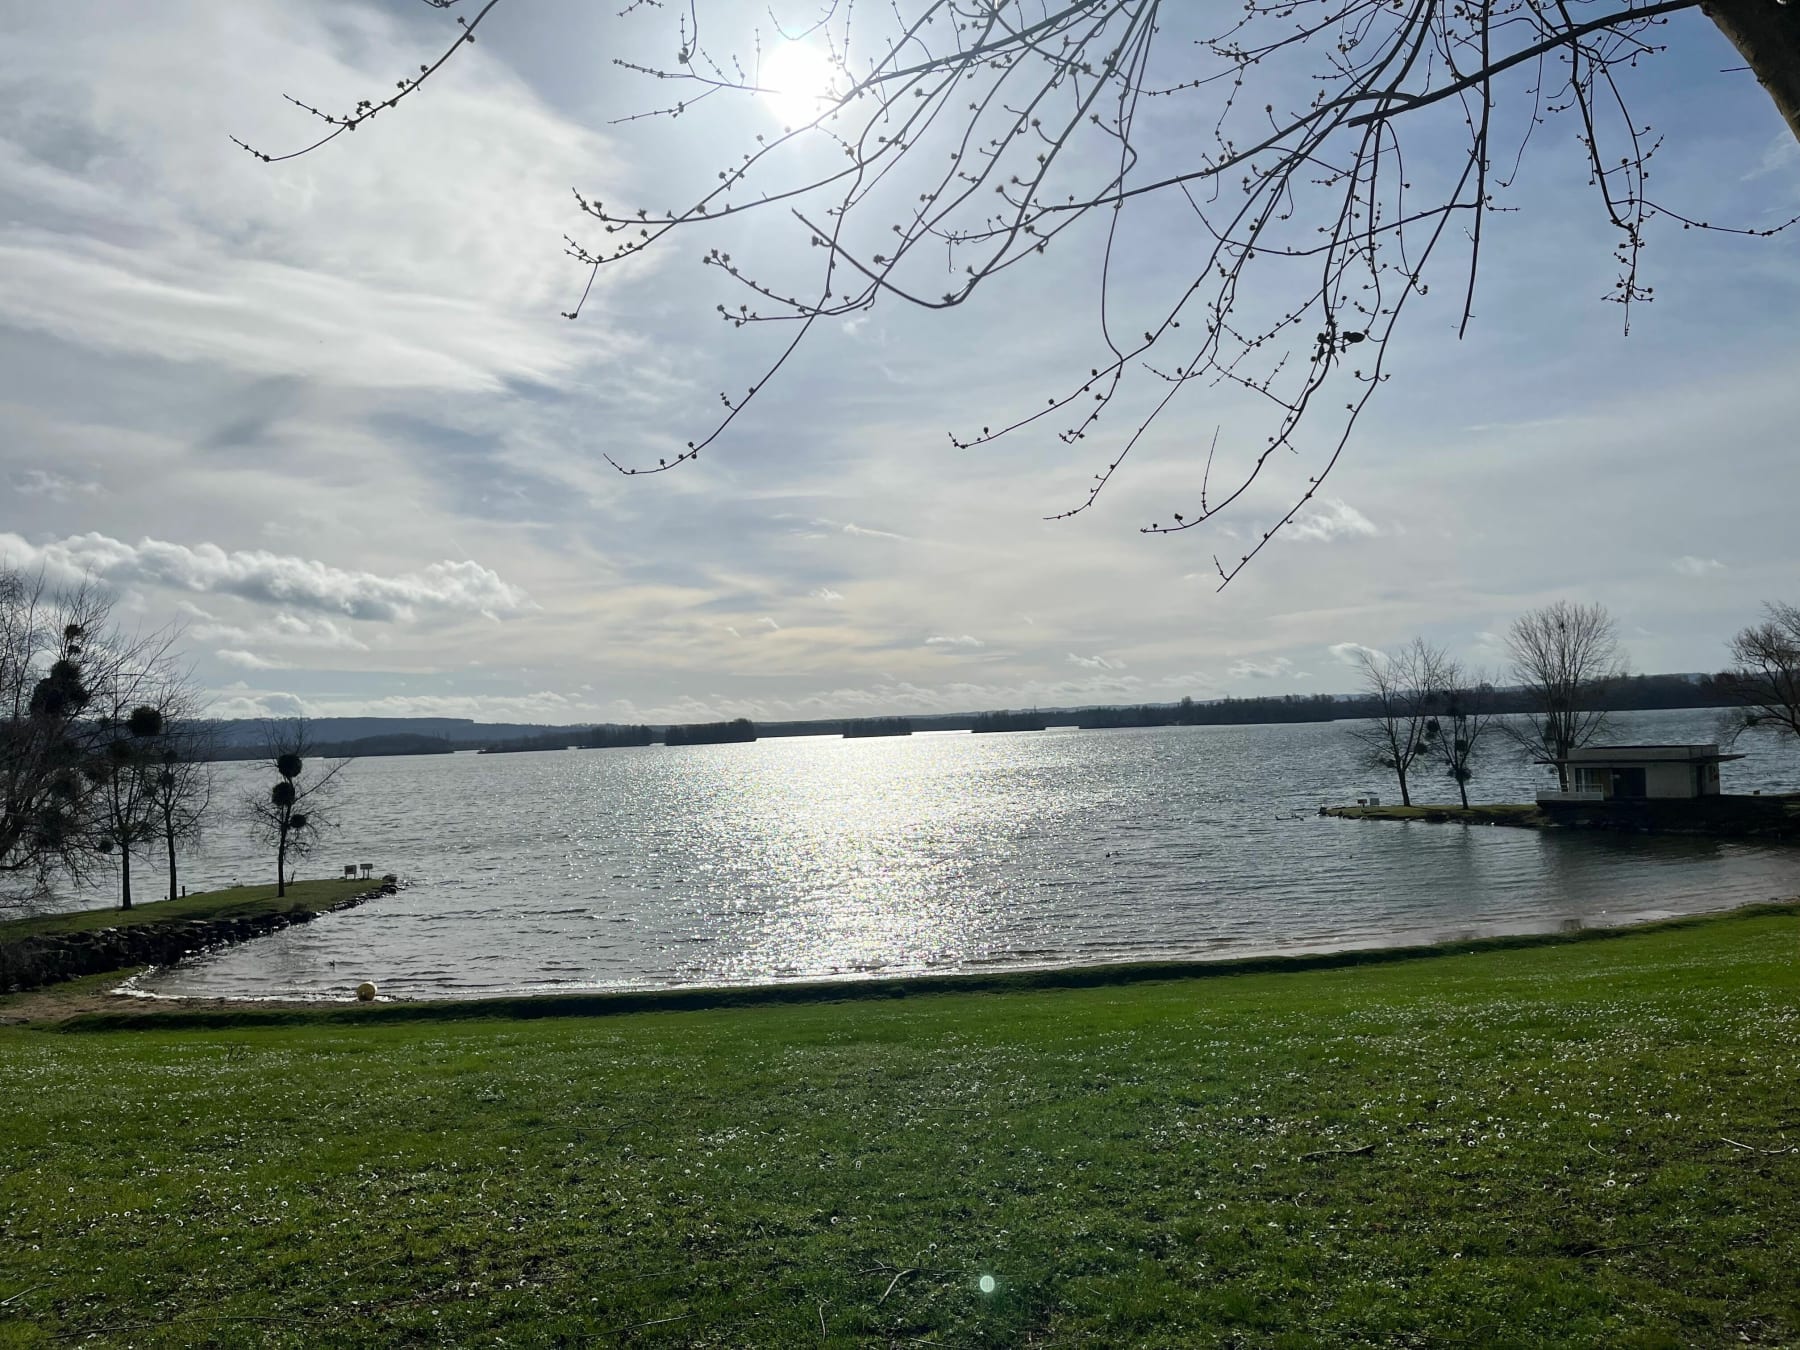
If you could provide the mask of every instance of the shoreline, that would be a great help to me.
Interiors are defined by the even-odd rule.
[[[458,999],[354,1000],[155,995],[119,992],[119,984],[148,970],[115,971],[48,988],[0,996],[0,1025],[53,1025],[72,1030],[182,1029],[186,1028],[598,1017],[639,1013],[894,1000],[948,994],[1001,993],[1122,987],[1147,983],[1202,981],[1246,975],[1297,974],[1603,941],[1757,916],[1800,916],[1800,894],[1697,913],[1600,926],[1283,955],[1268,954],[1213,960],[1175,959],[1011,968],[980,973],[799,979],[781,983],[694,986],[486,996]]]
[[[1453,823],[1553,831],[1610,832],[1781,842],[1800,841],[1800,793],[1742,794],[1691,798],[1614,799],[1601,802],[1571,804],[1503,803],[1463,807],[1456,805],[1354,805],[1320,806],[1319,815],[1326,818],[1396,822]]]

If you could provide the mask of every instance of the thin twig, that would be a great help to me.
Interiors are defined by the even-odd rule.
[[[1791,1146],[1787,1148],[1775,1149],[1767,1149],[1749,1145],[1724,1137],[1720,1137],[1722,1142],[1744,1151],[1767,1155],[1781,1155],[1794,1152],[1795,1148]]]
[[[45,1286],[38,1284],[23,1289],[12,1295],[0,1300],[0,1307],[6,1306],[22,1298],[26,1295]]]
[[[1372,1153],[1377,1146],[1374,1142],[1359,1147],[1348,1149],[1330,1149],[1304,1153],[1298,1156],[1297,1161],[1306,1161],[1329,1157],[1345,1157],[1363,1155]]]
[[[824,1303],[818,1304],[818,1313],[822,1343],[826,1341],[828,1337],[824,1312]]]
[[[898,1271],[893,1277],[878,1301],[878,1307],[892,1293],[895,1286],[907,1275],[915,1272],[915,1268],[906,1268]]]
[[[603,1335],[614,1335],[628,1331],[652,1326],[666,1324],[690,1319],[694,1314],[686,1313],[642,1321],[613,1328],[601,1333]]]

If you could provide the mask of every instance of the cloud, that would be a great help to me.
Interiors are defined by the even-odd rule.
[[[1327,650],[1334,660],[1347,666],[1359,666],[1365,659],[1380,662],[1387,660],[1385,654],[1380,651],[1355,642],[1341,642],[1329,646]]]
[[[1235,662],[1229,669],[1228,674],[1233,679],[1270,679],[1285,678],[1295,673],[1292,661],[1284,657],[1280,657],[1269,663],[1258,663],[1246,659]]]
[[[216,700],[207,709],[212,717],[224,719],[267,719],[302,717],[313,715],[313,708],[298,696],[284,692],[264,693],[243,693]]]
[[[28,566],[38,563],[69,578],[90,576],[116,586],[150,585],[196,593],[212,593],[377,621],[410,621],[422,613],[472,613],[495,619],[536,607],[526,593],[474,561],[432,563],[420,572],[387,576],[338,568],[320,561],[259,550],[229,551],[208,542],[193,547],[144,537],[135,546],[96,532],[34,548],[17,535],[0,535],[0,554],[24,558]]]
[[[1084,657],[1071,652],[1067,654],[1067,661],[1083,668],[1109,671],[1126,669],[1125,663],[1116,659],[1110,660],[1102,656]]]
[[[99,483],[91,481],[78,481],[37,468],[30,468],[12,479],[13,489],[23,496],[40,496],[59,503],[67,502],[77,495],[93,495],[101,491]]]
[[[1684,576],[1696,578],[1725,570],[1725,565],[1717,559],[1685,555],[1673,561],[1672,566],[1674,570]]]
[[[899,541],[906,541],[908,537],[897,533],[860,526],[854,523],[846,523],[841,528],[843,533],[848,535]]]
[[[958,636],[940,635],[928,636],[924,645],[966,649],[979,649],[987,646],[984,641],[968,634]]]
[[[844,595],[828,586],[822,586],[809,592],[808,597],[829,603],[839,602],[844,599]]]
[[[255,375],[304,376],[356,388],[501,391],[512,380],[546,381],[574,370],[585,354],[629,345],[610,325],[549,325],[544,318],[567,303],[571,274],[544,237],[572,214],[566,184],[604,186],[616,170],[609,140],[558,115],[482,44],[458,55],[454,76],[431,89],[434,135],[364,134],[323,168],[312,161],[264,165],[222,142],[227,130],[275,151],[313,137],[306,118],[269,88],[271,70],[295,91],[375,91],[391,83],[393,53],[415,48],[418,34],[373,5],[225,6],[170,0],[153,7],[124,7],[99,26],[52,6],[12,28],[0,88],[9,105],[45,109],[43,117],[14,119],[0,149],[0,196],[11,200],[0,227],[0,304],[9,323],[96,351],[216,365]],[[447,182],[474,208],[442,210]],[[382,246],[398,232],[406,248]]]
[[[1352,506],[1336,498],[1321,498],[1294,519],[1284,532],[1291,538],[1304,541],[1325,542],[1348,537],[1375,537],[1383,532]]]
[[[265,670],[281,668],[282,663],[266,659],[247,650],[231,649],[218,649],[215,653],[216,658],[225,663],[252,670]]]
[[[227,623],[188,601],[180,601],[175,608],[183,617],[183,632],[199,641],[265,645],[270,644],[331,650],[368,651],[368,644],[357,638],[348,625],[326,616],[306,616],[280,611],[267,621],[246,625]]]

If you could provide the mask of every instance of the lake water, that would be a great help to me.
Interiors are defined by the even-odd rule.
[[[416,998],[987,970],[999,967],[1299,952],[1605,924],[1721,908],[1800,891],[1800,851],[1717,841],[1319,819],[1317,806],[1372,793],[1397,800],[1390,777],[1359,767],[1342,724],[865,738],[792,738],[745,745],[361,760],[345,770],[340,827],[302,868],[302,875],[339,875],[343,864],[369,862],[410,880],[402,894],[143,977],[140,991],[173,996],[344,997],[359,980],[376,980],[385,996]],[[195,888],[261,879],[273,868],[225,809],[266,774],[237,764],[221,771],[221,818],[185,878]],[[1771,741],[1725,771],[1728,791],[1779,790],[1800,784],[1800,754]],[[1621,718],[1616,741],[1711,740],[1712,713],[1651,713]],[[1474,800],[1522,800],[1548,779],[1511,752],[1495,754],[1471,792]],[[1453,784],[1427,775],[1414,799],[1453,801]]]

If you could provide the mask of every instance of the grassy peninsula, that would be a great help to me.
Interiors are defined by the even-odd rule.
[[[379,880],[331,880],[289,881],[285,897],[278,897],[276,884],[249,885],[136,904],[129,910],[108,907],[0,920],[0,944],[29,937],[55,936],[138,925],[176,923],[227,918],[246,918],[281,912],[319,912],[380,884]]]
[[[1792,904],[1609,936],[1332,968],[1066,988],[573,1017],[435,1016],[420,1008],[190,1018],[186,1026],[0,1028],[0,1345],[585,1344],[763,1346],[896,1344],[1309,1345],[1313,1344],[1786,1345],[1800,1340],[1800,913]]]

